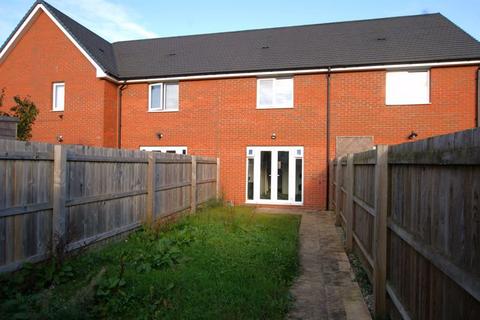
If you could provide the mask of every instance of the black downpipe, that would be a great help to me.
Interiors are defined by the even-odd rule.
[[[326,103],[326,166],[327,170],[326,181],[327,188],[326,197],[326,208],[330,210],[330,202],[329,204],[330,198],[330,84],[330,72],[332,68],[328,67],[328,71],[326,77],[327,82]]]
[[[121,149],[121,126],[122,120],[121,122],[122,110],[122,92],[127,85],[125,80],[118,88],[117,100],[117,135],[117,148]]]
[[[476,73],[476,126],[479,127],[480,127],[480,67],[478,67]]]

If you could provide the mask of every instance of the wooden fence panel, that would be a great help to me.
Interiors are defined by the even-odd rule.
[[[376,163],[377,149],[354,155],[353,222],[353,246],[360,249],[366,269],[371,271],[375,298],[375,316],[384,317],[385,295],[387,295],[387,311],[392,319],[480,319],[480,214],[480,129],[473,129],[410,143],[392,146],[388,150],[388,165],[381,171]],[[336,170],[344,176],[335,175],[332,184],[339,185],[348,180],[345,170]],[[379,205],[383,206],[387,214],[386,224],[378,220]],[[379,202],[381,192],[386,193],[385,199]],[[348,190],[343,188],[342,196],[348,196]],[[383,181],[384,186],[379,188],[378,181]],[[383,180],[375,178],[380,172]],[[346,207],[347,203],[341,203],[341,207]],[[336,159],[337,165],[342,160]],[[381,255],[386,251],[386,258]]]
[[[145,219],[146,213],[147,153],[139,151],[107,149],[82,146],[74,146],[68,149],[67,172],[68,187],[67,194],[68,239],[67,243],[69,248],[74,248],[82,246],[82,242],[91,242],[108,235],[117,233],[136,226]],[[131,162],[121,162],[121,158],[129,158]]]
[[[150,180],[154,189],[152,193],[152,215],[154,219],[190,208],[191,202],[200,204],[219,195],[217,165],[220,161],[215,158],[199,157],[197,179],[198,183],[196,197],[192,197],[192,156],[158,153],[153,153],[154,161],[149,162],[149,153],[142,151],[111,149],[72,145],[58,147],[55,152],[64,152],[63,160],[65,164],[55,166],[53,145],[41,143],[28,143],[11,140],[0,140],[0,237],[0,272],[18,269],[26,261],[36,262],[46,258],[62,244],[61,250],[70,251],[118,234],[133,230],[147,219],[147,196]],[[149,172],[153,172],[154,176],[149,180]],[[63,233],[65,237],[64,244],[61,237]],[[148,166],[154,166],[152,171]]]
[[[155,217],[158,218],[172,213],[190,208],[191,190],[191,167],[192,157],[172,154],[161,154],[162,158],[157,158],[156,201],[158,205]],[[173,161],[164,161],[166,160],[175,160]]]
[[[50,247],[51,239],[52,189],[53,165],[53,146],[46,144],[35,144],[19,142],[14,140],[0,140],[0,184],[1,188],[0,197],[0,266],[8,266],[6,270],[18,268],[19,261],[38,261],[45,257]],[[6,159],[9,154],[12,160]],[[40,160],[34,159],[37,154]]]
[[[197,157],[197,203],[203,203],[210,199],[210,195],[214,192],[216,192],[216,178],[217,174],[216,169],[216,160],[212,160],[211,158]]]

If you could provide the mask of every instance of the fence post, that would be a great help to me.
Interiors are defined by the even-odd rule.
[[[220,198],[220,163],[220,158],[217,158],[216,171],[216,199],[219,200]]]
[[[346,207],[345,211],[346,227],[346,236],[345,245],[347,251],[351,251],[353,244],[353,230],[354,208],[353,198],[354,186],[354,165],[353,160],[354,154],[348,154],[347,156],[346,179],[346,183],[345,188],[347,195]]]
[[[195,213],[196,211],[196,205],[197,205],[196,201],[197,177],[197,160],[196,156],[192,156],[191,171],[191,201],[190,205],[191,207],[191,213]]]
[[[336,227],[341,225],[340,209],[340,202],[342,201],[342,197],[340,184],[341,166],[341,158],[338,158],[334,161],[336,161],[336,165],[335,170],[336,170],[335,177],[335,214],[336,218],[335,223]]]
[[[66,227],[67,229],[66,220],[66,199],[67,195],[66,192],[67,188],[66,184],[67,176],[67,149],[61,145],[54,145],[54,155],[53,200],[52,231],[52,244],[51,253],[56,256],[63,254],[64,248],[66,244]]]
[[[154,152],[150,152],[148,155],[147,184],[147,204],[146,219],[147,223],[152,223],[156,212],[155,199],[156,188],[155,184],[156,176],[156,155]]]
[[[375,215],[374,236],[374,263],[373,274],[374,298],[374,309],[375,317],[379,319],[385,318],[386,314],[386,273],[387,251],[387,233],[388,189],[388,145],[378,145],[376,151],[375,180]]]

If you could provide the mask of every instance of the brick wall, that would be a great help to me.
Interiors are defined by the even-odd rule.
[[[225,198],[239,204],[245,202],[245,150],[247,146],[288,146],[301,145],[305,147],[305,206],[310,207],[324,208],[326,195],[326,75],[300,75],[294,77],[294,109],[256,110],[256,78],[185,81],[180,82],[180,112],[160,113],[147,113],[148,84],[131,84],[124,92],[122,126],[123,147],[137,148],[141,145],[156,145],[187,146],[190,154],[201,154],[220,157],[222,161],[222,179]],[[385,71],[378,71],[332,74],[331,79],[331,159],[335,154],[335,136],[373,136],[375,144],[395,144],[408,141],[407,137],[414,130],[420,138],[475,127],[475,67],[449,67],[431,69],[431,104],[411,106],[385,106]],[[157,131],[163,133],[164,137],[160,141],[156,136]],[[277,135],[276,141],[269,138],[274,131]]]
[[[325,178],[325,110],[324,106],[325,96],[325,78],[321,75],[312,76],[296,76],[294,82],[294,109],[256,110],[256,78],[227,79],[194,81],[180,81],[180,112],[152,113],[147,112],[148,96],[148,84],[129,85],[124,91],[123,97],[122,126],[122,147],[137,148],[142,145],[158,145],[187,146],[189,154],[194,154],[221,157],[221,179],[225,198],[243,204],[245,200],[246,146],[304,146],[305,160],[305,206],[322,206],[322,194],[326,191]],[[163,137],[160,141],[156,135],[157,131],[163,133]],[[276,133],[277,139],[271,140],[272,133]]]
[[[398,106],[385,106],[385,71],[375,71],[351,73],[339,73],[331,75],[331,99],[332,139],[336,136],[359,136],[363,135],[374,136],[374,144],[396,144],[411,141],[407,138],[413,130],[418,134],[417,140],[428,137],[471,128],[475,126],[475,74],[476,66],[468,66],[466,67],[432,68],[430,72],[430,104],[424,105]],[[333,139],[331,144],[332,158],[334,155],[335,143]]]
[[[42,12],[0,66],[0,88],[6,87],[3,111],[13,106],[13,95],[28,96],[35,102],[40,111],[39,115],[33,127],[33,140],[56,143],[56,136],[61,134],[64,138],[64,143],[75,143],[100,146],[104,145],[104,132],[103,128],[104,120],[104,95],[106,81],[97,79],[95,75],[95,69],[58,27]],[[52,112],[52,82],[65,82],[65,112]]]

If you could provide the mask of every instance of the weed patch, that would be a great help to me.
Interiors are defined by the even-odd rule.
[[[290,305],[289,288],[298,270],[297,251],[299,216],[257,214],[248,208],[226,208],[208,204],[195,215],[186,216],[173,223],[146,226],[129,236],[126,240],[90,250],[74,257],[68,257],[60,264],[53,260],[38,265],[27,265],[21,271],[0,277],[0,318],[17,319],[91,319],[106,318],[125,319],[283,319]]]

